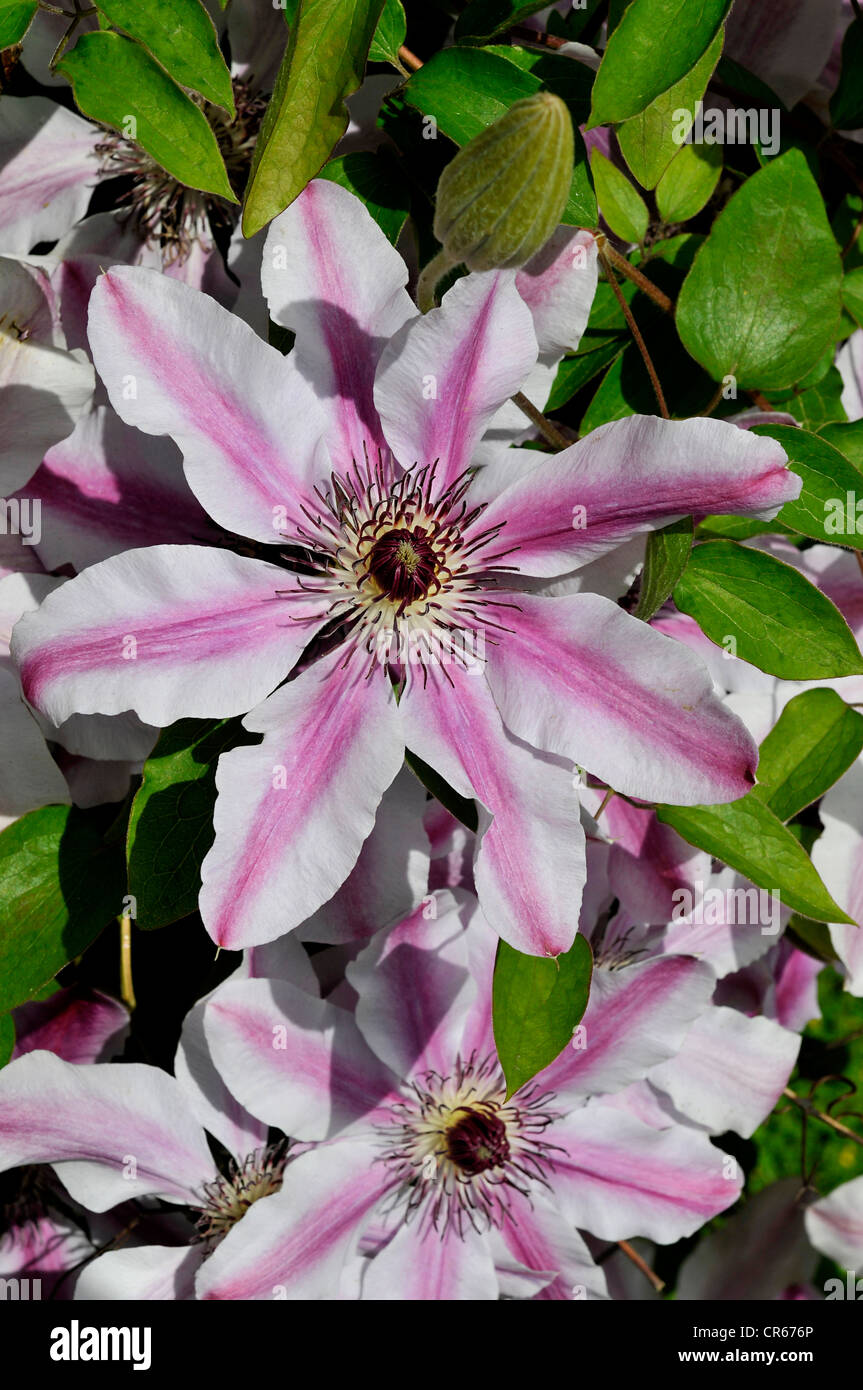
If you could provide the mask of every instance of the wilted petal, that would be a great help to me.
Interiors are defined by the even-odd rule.
[[[806,1237],[799,1178],[787,1178],[774,1183],[752,1196],[719,1230],[706,1233],[682,1265],[676,1288],[676,1299],[704,1301],[746,1301],[776,1299],[791,1284],[805,1283],[812,1277],[817,1258]]]

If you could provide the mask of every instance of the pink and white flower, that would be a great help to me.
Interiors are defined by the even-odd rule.
[[[263,1298],[278,1284],[290,1299],[336,1298],[345,1261],[358,1247],[372,1256],[361,1278],[360,1297],[378,1299],[495,1299],[518,1273],[524,1282],[545,1272],[540,1298],[569,1299],[578,1285],[594,1298],[606,1292],[578,1230],[612,1241],[641,1234],[662,1243],[689,1234],[736,1199],[741,1185],[737,1167],[701,1133],[662,1114],[657,1125],[603,1103],[601,1097],[633,1082],[679,1046],[689,1021],[705,1006],[713,982],[710,969],[682,955],[632,966],[594,994],[584,1019],[588,1047],[571,1047],[529,1084],[507,1099],[492,1036],[490,1001],[496,938],[471,899],[444,891],[436,894],[437,916],[429,920],[419,912],[376,936],[346,971],[358,998],[354,1012],[311,998],[286,980],[232,980],[215,990],[204,1008],[204,1033],[214,1063],[243,1107],[262,1120],[315,1144],[288,1167],[280,1193],[245,1218],[241,1240],[231,1233],[198,1273],[197,1296],[208,1300]]]
[[[584,874],[580,810],[567,763],[575,762],[633,797],[687,803],[736,799],[753,783],[756,750],[742,726],[714,697],[706,670],[692,656],[595,593],[550,598],[523,592],[512,578],[566,574],[675,515],[724,511],[770,516],[800,489],[778,445],[712,419],[672,422],[638,416],[608,425],[556,457],[506,448],[475,477],[470,466],[483,432],[536,363],[546,318],[532,316],[514,271],[470,275],[451,288],[440,308],[420,317],[405,291],[406,267],[360,203],[336,184],[312,183],[270,229],[262,276],[272,318],[297,333],[287,360],[205,296],[155,273],[125,267],[102,276],[91,300],[90,343],[114,408],[128,424],[177,440],[192,490],[218,525],[255,543],[251,555],[200,546],[159,546],[112,557],[73,580],[16,628],[14,644],[28,698],[57,723],[73,712],[133,710],[161,726],[182,716],[219,717],[250,711],[245,723],[265,739],[221,758],[215,844],[204,864],[201,912],[214,941],[233,948],[274,939],[317,911],[349,874],[407,748],[481,808],[475,882],[495,930],[523,951],[556,954],[573,941]]]

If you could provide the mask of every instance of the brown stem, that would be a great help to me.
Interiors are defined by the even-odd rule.
[[[512,37],[524,42],[555,50],[563,48],[568,41],[560,37],[544,31],[536,31],[526,26],[517,25],[512,27],[509,32]]]
[[[405,66],[412,71],[417,71],[423,67],[423,62],[409,49],[403,44],[398,51],[398,57]]]
[[[701,416],[711,416],[713,412],[723,397],[723,393],[725,388],[723,383],[720,383],[715,393],[708,404],[700,413]]]
[[[617,1244],[619,1248],[646,1277],[657,1292],[661,1292],[665,1287],[665,1283],[650,1267],[647,1263],[627,1241],[618,1241]]]
[[[761,392],[754,391],[748,393],[751,399],[756,406],[763,411],[771,412],[775,409],[772,405]]]
[[[135,1010],[136,1004],[133,982],[132,968],[131,917],[125,914],[120,919],[120,935],[121,957],[120,965],[121,985],[121,998],[131,1012]]]
[[[632,265],[627,258],[623,256],[605,239],[602,248],[615,267],[619,270],[658,305],[665,313],[674,314],[674,302],[638,269]]]
[[[559,432],[552,422],[547,419],[533,404],[523,392],[518,392],[510,398],[534,424],[546,440],[555,450],[560,451],[571,447],[571,441]]]
[[[599,248],[599,256],[605,270],[606,276],[617,299],[643,360],[656,395],[661,415],[665,420],[670,418],[663,392],[656,371],[641,333],[617,281],[611,261],[604,249]]]
[[[782,1094],[798,1106],[806,1114],[817,1120],[863,1147],[863,1136],[859,1135],[836,1119],[816,1109],[811,1101],[799,1096],[790,1087],[785,1087]]]

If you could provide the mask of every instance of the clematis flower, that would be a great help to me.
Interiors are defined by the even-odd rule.
[[[556,955],[573,941],[585,869],[579,806],[568,765],[573,761],[633,797],[684,803],[733,800],[752,785],[756,750],[742,726],[714,697],[706,670],[690,654],[595,593],[550,598],[523,592],[513,580],[566,574],[675,515],[724,511],[770,516],[801,487],[778,444],[708,418],[675,423],[639,416],[609,424],[555,457],[502,447],[476,477],[470,465],[483,431],[536,365],[543,333],[574,270],[568,248],[543,270],[470,275],[450,289],[440,308],[420,317],[405,292],[406,267],[362,205],[339,186],[317,181],[271,226],[262,281],[273,318],[297,334],[287,360],[203,294],[141,268],[112,269],[92,294],[89,340],[112,403],[125,422],[179,443],[189,486],[218,525],[255,543],[251,556],[203,546],[155,546],[110,558],[77,577],[18,625],[13,640],[27,698],[57,723],[73,712],[134,710],[150,723],[241,714],[264,741],[229,753],[219,761],[215,843],[203,865],[202,914],[213,940],[231,949],[273,939],[313,914],[347,878],[407,747],[462,794],[480,802],[475,881],[488,919],[519,950]]]
[[[859,1272],[863,1267],[863,1177],[858,1176],[834,1189],[831,1193],[815,1202],[806,1212],[805,1221],[808,1236],[815,1248],[849,1271]]]
[[[736,1199],[741,1184],[736,1165],[693,1128],[662,1115],[655,1126],[593,1098],[627,1085],[680,1045],[687,1021],[704,1006],[713,980],[709,968],[680,956],[631,967],[626,985],[614,980],[594,994],[584,1019],[587,1047],[572,1048],[507,1100],[492,1037],[490,1001],[496,938],[467,894],[436,893],[437,917],[418,913],[377,935],[346,970],[358,998],[354,1012],[314,999],[285,980],[230,980],[213,992],[203,1010],[204,1033],[215,1065],[240,1103],[258,1118],[314,1144],[287,1168],[281,1192],[245,1218],[242,1235],[231,1233],[198,1273],[197,1296],[210,1300],[267,1297],[273,1284],[284,1285],[289,1299],[335,1297],[345,1260],[359,1246],[372,1254],[360,1284],[363,1299],[494,1299],[519,1270],[523,1279],[546,1272],[539,1298],[569,1299],[578,1284],[593,1298],[605,1294],[579,1230],[609,1241],[641,1235],[665,1244],[693,1231]]]

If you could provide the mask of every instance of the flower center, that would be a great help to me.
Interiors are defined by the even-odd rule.
[[[283,1141],[266,1149],[254,1151],[239,1165],[232,1161],[229,1173],[203,1186],[206,1200],[201,1206],[197,1226],[199,1238],[214,1247],[245,1214],[254,1202],[278,1191],[281,1187],[288,1154],[287,1142]]]
[[[437,556],[424,527],[416,526],[409,530],[389,530],[375,541],[366,562],[367,573],[378,585],[382,593],[395,603],[412,602],[426,596],[437,578]]]
[[[472,1056],[465,1065],[458,1059],[454,1073],[445,1077],[433,1072],[413,1084],[411,1097],[393,1108],[391,1122],[380,1127],[385,1149],[384,1158],[402,1180],[393,1204],[403,1204],[405,1221],[417,1213],[442,1235],[451,1226],[462,1237],[469,1225],[479,1233],[508,1220],[513,1192],[528,1196],[534,1184],[548,1185],[545,1173],[554,1147],[540,1137],[556,1116],[544,1108],[552,1096],[529,1087],[514,1101],[506,1101],[505,1086],[497,1058],[493,1054],[481,1061]]]
[[[505,1122],[495,1113],[468,1110],[446,1134],[447,1154],[451,1161],[464,1172],[471,1175],[477,1175],[491,1168],[501,1167],[511,1155]]]

